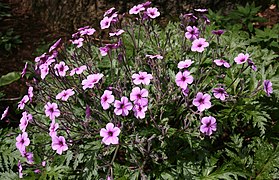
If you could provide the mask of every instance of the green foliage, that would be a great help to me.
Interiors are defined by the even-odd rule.
[[[7,17],[10,17],[13,16],[9,13],[10,9],[10,8],[7,4],[0,2],[0,21]]]
[[[18,80],[19,78],[20,80],[20,73],[18,72],[11,72],[7,74],[0,77],[0,87],[3,86],[13,83],[13,82]]]
[[[240,26],[242,30],[248,31],[249,33],[253,33],[255,32],[254,23],[259,22],[263,22],[267,21],[265,19],[258,16],[257,15],[261,7],[256,7],[254,2],[251,4],[247,3],[245,6],[237,5],[236,9],[231,11],[231,12],[226,13],[226,15],[222,15],[221,10],[216,13],[212,12],[214,11],[209,10],[209,18],[214,21],[215,24],[221,28],[227,29],[231,29],[234,25]]]
[[[20,153],[17,150],[15,146],[15,137],[14,129],[7,129],[1,128],[0,131],[0,175],[0,179],[5,179],[7,176],[7,179],[12,179],[14,178],[14,174],[13,170],[18,168],[16,168],[19,159],[21,159]]]
[[[0,48],[9,53],[11,53],[14,48],[16,48],[17,45],[22,43],[21,39],[20,41],[20,37],[19,35],[15,35],[14,32],[13,28],[8,29],[6,32],[0,32]]]

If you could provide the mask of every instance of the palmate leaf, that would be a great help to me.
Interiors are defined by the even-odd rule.
[[[279,173],[278,169],[279,165],[279,147],[278,145],[275,149],[274,146],[266,142],[260,142],[259,144],[258,142],[258,147],[255,153],[254,168],[252,169],[256,170],[254,179],[273,179],[277,177],[278,178],[279,177]]]
[[[269,114],[268,114],[264,111],[253,111],[252,118],[253,123],[253,127],[258,127],[260,130],[261,137],[262,136],[265,134],[266,127],[265,127],[269,119],[271,119]]]

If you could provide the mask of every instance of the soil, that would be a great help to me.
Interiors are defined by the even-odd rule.
[[[35,53],[37,48],[41,45],[47,43],[53,42],[59,38],[68,36],[70,35],[63,32],[53,32],[46,28],[47,26],[39,19],[37,19],[30,14],[30,11],[21,8],[20,1],[14,1],[14,4],[10,1],[3,2],[6,3],[11,7],[8,12],[11,14],[11,17],[6,17],[0,21],[0,32],[6,32],[10,27],[14,29],[15,34],[19,35],[22,42],[21,44],[17,45],[17,47],[12,49],[10,53],[0,48],[0,76],[9,73],[7,72],[17,71],[21,72],[23,68],[26,61],[33,61],[36,56]],[[12,109],[17,109],[12,107],[16,107],[20,97],[26,93],[26,87],[25,83],[23,79],[20,80],[9,85],[4,87],[0,87],[0,92],[4,92],[6,95],[3,100],[0,99],[0,116],[4,110],[8,106],[13,106],[9,108]],[[278,8],[273,5],[268,8],[258,15],[265,18],[269,21],[261,24],[257,24],[258,27],[265,26],[263,27],[268,27],[279,22],[279,15]],[[11,112],[11,114],[15,113],[14,117],[9,117],[14,120],[18,119],[17,114],[20,112]]]

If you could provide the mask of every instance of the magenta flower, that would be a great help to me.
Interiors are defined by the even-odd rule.
[[[75,92],[71,89],[66,89],[68,90],[63,90],[63,91],[56,95],[56,98],[57,100],[60,99],[63,101],[67,101],[69,97],[75,94]]]
[[[24,151],[26,146],[28,146],[30,143],[30,139],[28,138],[28,134],[25,132],[21,133],[23,134],[19,134],[16,138],[16,142],[17,140],[16,145],[17,149],[21,151]]]
[[[257,71],[257,68],[254,62],[250,59],[247,60],[249,61],[247,61],[249,66],[251,67],[253,71]]]
[[[24,95],[24,96],[20,102],[18,104],[18,108],[22,110],[22,108],[23,110],[25,105],[29,100],[29,99],[28,95]]]
[[[226,31],[222,30],[213,30],[212,33],[213,34],[220,36]]]
[[[137,14],[141,11],[145,10],[144,6],[141,4],[137,5],[136,5],[132,7],[129,11],[129,14]]]
[[[214,97],[223,101],[226,100],[224,99],[228,96],[227,92],[223,89],[225,88],[215,88],[214,87],[213,92]]]
[[[133,88],[131,93],[130,96],[130,100],[141,105],[147,105],[148,101],[149,100],[145,97],[148,97],[148,90],[144,89],[141,90],[139,87],[134,87],[136,88]]]
[[[32,152],[28,152],[24,154],[26,155],[23,157],[26,157],[28,165],[29,164],[33,164],[34,162],[34,157],[33,159],[34,156]]]
[[[60,155],[63,153],[61,152],[68,150],[68,146],[67,145],[64,137],[62,136],[56,137],[58,136],[52,136],[52,149],[55,150],[56,150],[56,152]]]
[[[194,53],[195,51],[199,52],[203,52],[205,47],[208,47],[209,45],[209,43],[205,41],[207,40],[203,38],[198,38],[200,39],[195,39],[192,43],[191,49]]]
[[[190,27],[192,26],[187,26],[186,30],[188,31],[185,33],[185,37],[190,40],[192,41],[198,38],[199,36],[199,30],[196,26]]]
[[[28,89],[28,96],[30,100],[30,102],[31,102],[34,95],[33,92],[33,87],[31,85]]]
[[[7,116],[9,108],[9,105],[4,111],[2,115],[0,120],[2,120]]]
[[[22,170],[23,170],[20,160],[18,160],[18,162],[17,167],[18,165],[19,178],[23,178],[23,175]]]
[[[113,18],[109,17],[104,17],[101,21],[100,23],[101,29],[106,29],[110,27],[111,22]]]
[[[196,97],[193,101],[193,105],[197,107],[200,112],[204,111],[205,109],[209,109],[211,106],[211,101],[210,103],[211,96],[208,94],[203,94],[202,92],[198,92]]]
[[[22,113],[22,119],[21,117],[19,127],[22,132],[25,132],[26,131],[26,127],[27,127],[29,121],[31,121],[33,117],[32,116],[30,113],[29,115],[26,111]]]
[[[56,132],[59,127],[59,124],[54,122],[55,121],[52,121],[49,129],[49,134],[51,137],[56,136],[57,136],[57,132]]]
[[[129,110],[133,109],[132,108],[132,103],[128,101],[128,98],[127,97],[123,97],[122,96],[121,101],[117,100],[115,100],[114,105],[115,108],[114,113],[117,115],[127,116],[129,114]]]
[[[49,72],[49,68],[47,64],[43,64],[39,66],[40,71],[41,75],[41,78],[44,79]]]
[[[55,73],[57,76],[62,76],[62,77],[66,76],[66,71],[70,69],[69,68],[65,63],[66,62],[61,61],[60,63],[55,65],[54,68],[56,70]]]
[[[92,35],[97,31],[93,28],[86,28],[88,29],[84,29],[80,31],[80,34],[83,35]]]
[[[21,73],[21,78],[23,78],[26,73],[28,62],[26,62],[24,67]]]
[[[82,65],[82,66],[75,68],[72,70],[71,69],[70,76],[73,76],[75,74],[79,74],[83,73],[83,70],[84,72],[87,68],[86,65]]]
[[[106,16],[110,15],[113,11],[114,10],[116,9],[113,7],[111,8],[105,12],[103,16],[105,17]]]
[[[101,55],[102,56],[106,56],[110,49],[110,47],[109,49],[106,45],[105,47],[101,47],[99,48]]]
[[[115,36],[119,36],[126,31],[123,30],[121,29],[113,33],[109,33],[109,35],[110,37]]]
[[[100,131],[100,136],[103,137],[102,142],[107,145],[114,144],[118,144],[119,142],[119,138],[117,137],[120,133],[121,132],[119,128],[118,127],[114,127],[114,125],[115,124],[109,123],[106,125],[106,129],[104,128],[103,127]]]
[[[160,13],[157,8],[147,8],[147,11],[146,12],[149,17],[153,19],[161,15],[160,14]]]
[[[222,59],[218,59],[214,60],[214,61],[217,66],[223,66],[227,68],[231,67],[230,66],[230,64],[224,60]]]
[[[272,84],[270,80],[264,80],[263,87],[264,85],[264,91],[266,92],[267,96],[271,96],[270,95],[273,91]]]
[[[145,113],[147,110],[147,106],[145,105],[140,104],[136,103],[133,108],[134,114],[135,117],[139,119],[141,119],[145,118]]]
[[[44,107],[45,108],[45,112],[46,116],[50,118],[51,120],[55,120],[56,117],[60,116],[60,110],[59,110],[57,105],[56,103],[52,103],[48,102]]]
[[[146,72],[141,72],[141,70],[138,74],[134,74],[132,75],[133,83],[137,85],[141,84],[148,85],[149,85],[151,79],[153,78],[151,74],[149,74]]]
[[[213,132],[214,131],[216,131],[217,127],[216,119],[214,117],[210,116],[206,117],[203,117],[201,121],[202,123],[202,125],[200,127],[200,131],[206,135],[210,136]]]
[[[239,53],[241,54],[238,54],[238,56],[234,58],[234,61],[238,64],[242,64],[246,62],[249,58],[249,54],[247,53],[244,55],[243,53]]]
[[[92,74],[87,76],[87,79],[83,80],[82,82],[83,88],[84,90],[88,88],[93,88],[95,84],[97,84],[104,75],[99,73],[95,74]]]
[[[206,9],[194,9],[194,11],[203,13],[209,11]]]
[[[112,91],[106,90],[105,90],[103,95],[101,97],[101,104],[104,110],[107,110],[110,106],[110,104],[114,102],[114,96],[112,95]]]
[[[50,47],[49,52],[50,52],[55,49],[60,45],[62,39],[61,38],[59,39]]]
[[[80,39],[77,39],[73,41],[72,40],[72,44],[77,45],[77,48],[79,48],[83,46],[83,42],[85,40],[82,38],[78,38]]]
[[[178,68],[181,69],[187,68],[191,66],[192,62],[193,63],[195,62],[189,59],[188,59],[184,61],[180,61],[178,64]]]
[[[181,87],[182,89],[186,89],[188,85],[188,84],[192,84],[193,80],[193,76],[191,76],[189,71],[185,70],[187,71],[185,71],[182,73],[183,72],[178,72],[176,75],[176,79],[175,79],[177,86]]]

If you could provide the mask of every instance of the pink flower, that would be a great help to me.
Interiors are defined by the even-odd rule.
[[[105,12],[103,16],[105,17],[106,16],[112,13],[114,9],[115,11],[115,8],[113,7],[111,8]]]
[[[56,150],[56,152],[60,155],[63,153],[61,152],[68,150],[68,146],[67,145],[64,137],[62,136],[56,137],[58,136],[52,136],[52,149],[55,150]]]
[[[56,99],[60,99],[64,101],[67,101],[69,97],[75,94],[75,92],[71,89],[66,89],[68,90],[64,90],[58,94],[57,93]]]
[[[115,36],[119,36],[126,31],[123,30],[121,29],[113,33],[109,33],[109,35],[110,37]]]
[[[44,79],[49,72],[49,68],[47,64],[43,64],[39,66],[40,71],[41,75],[41,78]]]
[[[21,151],[21,152],[25,150],[25,147],[29,145],[30,143],[30,139],[28,138],[28,134],[25,132],[21,133],[23,134],[19,134],[16,138],[16,142],[17,140],[16,145],[17,149]]]
[[[141,70],[138,74],[134,74],[132,75],[133,83],[137,85],[141,84],[148,85],[149,85],[151,79],[153,78],[151,74],[149,74],[146,72],[141,72]]]
[[[222,59],[218,59],[214,60],[214,61],[217,66],[222,66],[222,65],[227,68],[231,67],[230,66],[230,64],[224,60]]]
[[[106,47],[101,47],[99,48],[101,55],[102,56],[106,56],[110,49],[109,48],[105,46]]]
[[[195,9],[193,10],[199,12],[203,13],[209,11],[206,9]]]
[[[25,153],[24,157],[26,157],[28,165],[29,164],[33,164],[34,162],[34,157],[33,159],[34,156],[32,152],[29,152]]]
[[[128,101],[128,98],[127,97],[123,97],[122,96],[121,101],[117,100],[115,100],[114,105],[115,108],[114,113],[117,115],[127,116],[129,114],[129,110],[133,109],[132,108],[132,103]]]
[[[159,59],[163,59],[163,56],[159,55],[147,55],[145,56],[151,59],[155,59],[155,58]]]
[[[134,87],[136,88],[133,88],[131,93],[130,96],[130,100],[133,101],[135,102],[133,103],[137,103],[141,105],[146,105],[148,103],[148,99],[145,97],[148,97],[148,90],[144,89],[141,90],[139,87]]]
[[[88,29],[81,30],[80,33],[82,35],[92,35],[97,31],[93,28],[86,28]]]
[[[211,106],[211,101],[210,103],[211,96],[208,94],[203,94],[202,92],[198,92],[196,97],[193,101],[193,105],[197,107],[200,112],[204,111],[205,109],[209,109]]]
[[[129,14],[137,14],[141,11],[145,10],[144,6],[141,4],[134,6],[129,10]]]
[[[214,97],[223,101],[225,100],[226,96],[228,96],[227,92],[222,88],[215,88],[214,87],[213,92]]]
[[[270,95],[273,91],[272,84],[270,80],[264,80],[263,87],[264,85],[264,91],[266,92],[267,96],[271,96]]]
[[[59,39],[50,47],[49,52],[50,52],[55,49],[60,45],[62,39],[61,38]]]
[[[49,129],[49,135],[52,137],[57,135],[57,132],[56,132],[59,127],[59,124],[54,122],[55,121],[52,121]]]
[[[192,41],[198,38],[199,36],[199,30],[196,26],[190,27],[192,26],[187,26],[186,30],[188,31],[185,33],[185,37],[190,40]]]
[[[105,90],[103,95],[101,97],[101,104],[104,110],[107,110],[110,106],[110,104],[114,102],[114,96],[112,95],[112,91],[106,90]]]
[[[182,73],[183,72],[178,72],[176,75],[176,79],[175,79],[177,86],[181,87],[182,89],[186,89],[188,85],[188,84],[192,84],[193,80],[193,76],[191,76],[189,71],[185,70],[187,71],[185,71]]]
[[[99,73],[96,74],[92,74],[86,77],[88,78],[82,81],[83,88],[84,90],[88,88],[93,88],[95,84],[97,84],[99,81],[104,75]]]
[[[109,17],[104,17],[101,21],[100,23],[101,29],[106,29],[110,27],[111,22],[113,18]]]
[[[45,108],[45,112],[46,116],[50,118],[51,120],[55,120],[56,117],[60,116],[60,110],[59,110],[57,105],[56,103],[52,103],[48,102],[44,107]]]
[[[249,58],[249,54],[247,53],[244,55],[243,53],[239,53],[241,54],[238,54],[238,56],[234,58],[234,61],[238,64],[242,64],[246,62]]]
[[[133,108],[134,114],[135,117],[139,119],[141,119],[145,118],[145,113],[147,110],[147,106],[145,105],[143,105],[136,103]]]
[[[82,38],[78,38],[80,39],[77,39],[73,41],[72,40],[72,44],[77,45],[77,48],[79,48],[84,45],[83,44],[84,39]]]
[[[209,45],[208,41],[207,43],[206,40],[203,38],[198,38],[200,39],[195,39],[192,43],[191,49],[194,53],[195,51],[199,52],[203,52],[205,47],[208,47]]]
[[[23,110],[25,105],[29,100],[29,99],[28,95],[25,95],[22,99],[18,104],[18,108],[22,110],[22,108]]]
[[[23,175],[22,170],[23,170],[20,160],[18,160],[18,162],[17,167],[18,165],[19,178],[23,178]]]
[[[80,74],[85,70],[87,69],[86,65],[82,65],[82,66],[75,68],[72,70],[71,69],[70,76],[73,76],[75,74]]]
[[[161,15],[160,14],[160,13],[157,8],[147,8],[147,12],[146,12],[149,17],[153,19]]]
[[[28,89],[28,96],[30,100],[31,102],[34,95],[33,92],[33,87],[31,85]]]
[[[202,123],[202,125],[200,127],[200,131],[206,135],[210,136],[213,132],[214,131],[216,131],[217,127],[216,119],[214,117],[210,116],[208,117],[203,117],[201,121]]]
[[[119,136],[120,132],[121,132],[119,128],[118,127],[114,127],[114,124],[110,123],[109,123],[106,125],[106,129],[104,128],[103,127],[100,131],[100,136],[103,137],[102,142],[106,144],[107,145],[114,144],[118,144],[119,142],[119,138],[116,136]]]
[[[65,63],[66,62],[61,61],[60,63],[55,65],[54,68],[56,70],[55,73],[57,76],[62,76],[62,77],[66,76],[66,71],[70,69],[69,68]]]
[[[191,66],[191,64],[195,61],[193,61],[189,59],[188,59],[184,61],[180,61],[178,64],[178,68],[181,69],[187,68]]]
[[[7,116],[9,108],[9,105],[4,111],[2,115],[0,120],[2,120]]]
[[[22,132],[25,132],[26,131],[26,127],[27,127],[29,121],[31,121],[33,117],[32,116],[30,113],[29,115],[26,111],[22,113],[22,119],[21,117],[19,127]]]
[[[26,73],[26,69],[27,69],[28,62],[26,62],[24,68],[21,73],[21,78],[23,78]]]

